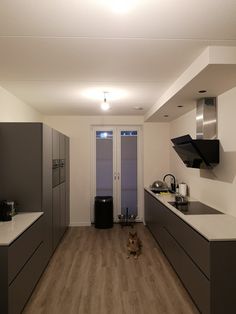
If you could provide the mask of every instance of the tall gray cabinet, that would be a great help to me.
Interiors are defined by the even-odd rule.
[[[41,123],[0,123],[0,143],[1,147],[0,160],[0,199],[14,200],[16,204],[16,210],[20,212],[44,212],[43,218],[44,222],[43,226],[45,239],[45,258],[49,259],[52,253],[52,164],[52,129]]]
[[[52,191],[52,197],[53,227],[53,249],[55,250],[63,235],[64,234],[69,223],[69,138],[64,135],[56,130],[52,130],[53,164],[58,166],[59,170],[54,169],[53,171],[57,172],[54,176],[53,186]]]
[[[35,255],[27,274],[27,266],[17,273],[17,282],[11,281],[11,289],[1,283],[0,288],[1,295],[5,295],[5,299],[12,300],[8,304],[14,303],[14,309],[6,304],[3,308],[5,313],[20,313],[30,295],[42,272],[66,230],[69,224],[69,138],[61,133],[49,127],[42,123],[0,123],[0,143],[1,147],[0,160],[0,200],[6,199],[15,201],[16,205],[16,211],[21,212],[44,212],[39,221],[19,238],[13,242],[9,248],[0,249],[0,256],[1,262],[8,257],[12,249],[14,252],[14,256],[24,255],[24,251],[16,248],[30,247],[29,244],[34,240],[37,245],[40,249],[38,254],[33,254]],[[5,273],[7,274],[10,265],[17,263],[17,259],[11,261],[9,256],[7,259]],[[37,237],[32,237],[30,229],[37,228]],[[18,298],[17,293],[18,289],[23,289],[24,295]],[[0,305],[0,313],[2,308]]]

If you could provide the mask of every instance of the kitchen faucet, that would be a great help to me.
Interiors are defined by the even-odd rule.
[[[170,174],[166,174],[163,179],[164,183],[166,178],[166,177],[170,176],[173,180],[173,183],[171,183],[171,190],[172,192],[176,192],[176,180],[174,175]]]

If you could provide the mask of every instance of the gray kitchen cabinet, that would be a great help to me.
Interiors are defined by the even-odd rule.
[[[65,174],[66,195],[66,226],[69,226],[70,220],[70,141],[69,137],[65,136]]]
[[[59,144],[60,146],[59,132],[57,130],[53,129],[52,132],[52,139],[53,143],[52,154],[52,158],[54,159],[58,159],[59,161],[60,157],[60,153]]]
[[[69,216],[70,218],[69,211],[69,138],[63,134],[57,131],[53,130],[53,139],[52,144],[53,148],[54,156],[59,158],[59,179],[56,185],[53,186],[53,198],[52,202],[53,210],[53,249],[55,250],[66,230],[69,224]]]
[[[52,196],[53,202],[53,250],[55,250],[60,241],[61,233],[60,231],[61,227],[60,206],[60,185],[57,185],[57,186],[53,188],[53,193],[52,191],[53,198]]]
[[[0,189],[0,200],[5,199],[14,200],[16,205],[17,212],[44,212],[44,222],[45,250],[44,255],[48,261],[52,253],[52,147],[51,143],[52,139],[52,129],[41,123],[0,123],[0,143],[1,147],[0,162],[0,176],[1,180]]]
[[[0,278],[0,287],[1,299],[0,312],[5,314],[12,313],[16,314],[20,313],[31,293],[38,279],[60,241],[66,230],[69,225],[69,178],[69,138],[57,131],[41,123],[0,123],[0,143],[1,147],[0,162],[0,175],[1,179],[0,188],[0,199],[14,200],[17,212],[44,212],[44,214],[37,223],[33,225],[8,247],[0,247],[0,259],[1,263]],[[60,183],[60,158],[64,159],[64,181]],[[2,298],[9,301],[2,303]],[[56,177],[57,185],[53,185]],[[56,168],[54,162],[56,159]]]
[[[64,182],[60,184],[60,236],[62,237],[65,232],[67,227],[66,214],[66,183]]]
[[[59,134],[59,159],[65,159],[66,157],[66,145],[65,140],[66,142],[66,136],[64,134],[60,133]]]
[[[23,309],[42,273],[47,264],[47,260],[45,258],[45,239],[43,229],[44,231],[44,220],[42,216],[37,220],[14,241],[8,246],[0,246],[0,258],[1,262],[0,275],[0,292],[1,296],[0,309],[0,313],[9,314],[19,314]]]
[[[235,270],[236,260],[236,241],[231,240],[225,241],[210,241],[201,235],[172,211],[147,191],[145,189],[145,221],[147,226],[162,249],[167,258],[188,291],[201,313],[212,314],[216,314],[235,313],[236,307],[235,290],[236,274]]]

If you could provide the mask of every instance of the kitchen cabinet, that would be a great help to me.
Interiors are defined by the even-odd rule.
[[[236,279],[235,264],[236,266],[236,241],[232,239],[216,240],[209,240],[200,234],[173,212],[154,196],[145,190],[145,221],[147,226],[162,249],[167,258],[191,296],[201,313],[212,314],[234,313],[236,308],[236,303],[234,290]]]
[[[52,129],[41,123],[0,123],[0,143],[1,147],[0,162],[0,176],[1,180],[0,193],[0,199],[5,199],[14,200],[16,205],[17,212],[38,212],[43,211],[45,244],[44,248],[45,250],[44,255],[48,261],[52,253],[52,143]]]
[[[70,215],[69,214],[69,181],[70,177],[69,172],[69,138],[57,131],[41,123],[0,123],[0,143],[1,147],[0,162],[0,175],[1,179],[0,192],[0,199],[14,200],[16,205],[16,211],[20,213],[16,217],[31,212],[42,212],[44,213],[40,220],[31,227],[9,246],[0,247],[0,259],[1,263],[0,278],[0,290],[1,296],[0,309],[0,313],[20,313],[31,293],[39,277],[49,261],[54,251],[60,242],[69,224]],[[63,172],[61,172],[60,159],[64,161],[63,168]],[[63,173],[63,180],[60,180],[60,172]],[[7,301],[2,303],[2,299]],[[54,184],[56,180],[58,184]]]
[[[16,239],[8,245],[4,246],[0,246],[0,258],[1,262],[0,275],[1,280],[0,285],[1,302],[0,303],[0,313],[9,314],[17,314],[21,312],[25,304],[30,296],[42,273],[47,264],[44,253],[45,251],[44,222],[43,216],[41,216]]]
[[[53,145],[53,157],[57,158],[59,166],[59,171],[57,183],[53,185],[53,196],[52,200],[53,212],[53,250],[55,250],[66,230],[69,223],[69,138],[63,134],[53,129],[52,147]]]

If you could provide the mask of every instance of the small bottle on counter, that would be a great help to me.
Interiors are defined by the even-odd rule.
[[[176,194],[180,193],[179,192],[179,185],[177,181],[176,183]]]

